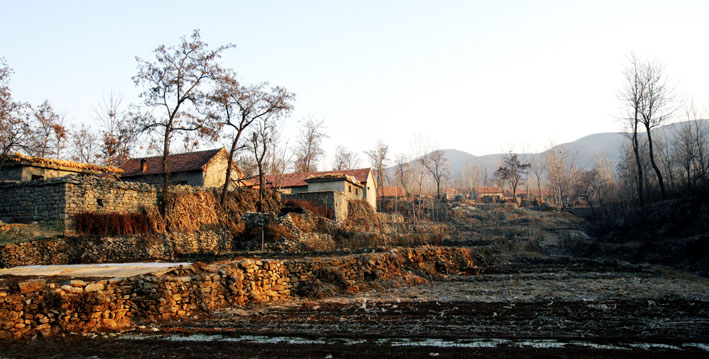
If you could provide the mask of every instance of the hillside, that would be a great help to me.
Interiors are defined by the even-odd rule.
[[[545,154],[551,151],[561,151],[571,154],[576,167],[591,169],[597,159],[607,159],[615,169],[621,157],[628,140],[627,134],[620,132],[590,134],[575,141],[557,145],[546,151],[539,153],[522,153],[518,155],[522,161],[529,161],[536,159],[542,162]],[[492,154],[481,156],[476,156],[466,152],[455,149],[442,149],[447,159],[451,178],[456,178],[468,166],[473,166],[482,169],[486,169],[488,174],[492,174],[499,166],[505,153]],[[677,122],[660,127],[655,130],[655,138],[672,139],[684,122]],[[702,120],[705,127],[709,132],[709,120]],[[388,170],[390,177],[394,172],[393,167]],[[409,162],[414,163],[418,158]]]

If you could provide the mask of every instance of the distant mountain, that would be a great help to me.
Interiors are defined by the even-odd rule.
[[[625,145],[629,144],[628,136],[621,132],[613,132],[609,133],[599,133],[586,136],[572,142],[557,145],[546,151],[539,153],[518,153],[520,160],[528,162],[535,158],[541,162],[545,154],[550,151],[563,151],[572,155],[576,167],[591,169],[597,159],[606,159],[615,167],[622,157]],[[487,170],[488,175],[492,175],[501,163],[505,153],[477,156],[455,149],[443,149],[444,156],[446,156],[451,178],[456,178],[468,166],[474,166],[478,168]],[[681,127],[684,122],[679,122],[657,128],[653,134],[657,139],[672,139],[674,135]],[[709,120],[701,120],[704,127],[709,132]],[[393,177],[394,167],[388,169],[389,175]],[[411,163],[419,159],[414,159]]]

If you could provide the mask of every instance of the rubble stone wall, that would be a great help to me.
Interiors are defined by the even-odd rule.
[[[200,231],[192,233],[158,234],[147,236],[103,237],[60,237],[6,245],[0,247],[0,268],[28,265],[74,264],[85,263],[109,263],[118,260],[124,261],[131,260],[141,261],[150,260],[171,260],[182,255],[206,253],[216,255],[232,251],[232,235],[226,231]]]
[[[57,222],[61,221],[64,217],[65,211],[65,200],[66,186],[64,182],[59,180],[50,180],[46,181],[36,181],[17,183],[0,184],[0,220],[5,222],[24,223],[28,223],[36,221]]]
[[[67,279],[48,277],[31,279],[17,278],[0,278],[0,339],[24,339],[36,337],[48,337],[67,332],[113,331],[131,328],[147,322],[185,318],[223,308],[278,301],[296,295],[309,295],[308,289],[314,285],[327,285],[342,291],[356,291],[374,282],[385,280],[398,280],[415,275],[423,283],[425,275],[449,274],[465,271],[473,265],[468,249],[427,247],[423,248],[400,248],[381,253],[369,253],[343,257],[299,258],[279,260],[245,259],[213,263],[208,265],[197,263],[187,267],[180,267],[163,274],[147,274],[128,278],[94,279]]]
[[[89,176],[71,175],[42,181],[34,181],[0,185],[0,216],[0,220],[7,222],[23,223],[38,222],[60,222],[68,233],[73,229],[73,215],[80,212],[121,213],[136,213],[145,208],[156,207],[158,202],[157,187],[152,185],[117,181]]]
[[[285,194],[282,195],[282,199],[286,200],[290,199],[295,200],[300,200],[312,202],[320,207],[333,210],[334,220],[339,223],[345,220],[348,214],[348,197],[342,192],[338,192],[326,191],[324,192],[308,192]]]

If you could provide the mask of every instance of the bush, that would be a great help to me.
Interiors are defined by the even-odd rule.
[[[75,225],[77,233],[83,235],[129,235],[140,234],[149,232],[153,225],[149,219],[145,214],[98,213],[83,212],[75,215]]]

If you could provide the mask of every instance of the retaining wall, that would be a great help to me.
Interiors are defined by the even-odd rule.
[[[344,257],[304,258],[276,260],[246,259],[176,268],[162,275],[150,274],[127,278],[93,279],[65,279],[50,277],[36,279],[12,278],[0,278],[0,339],[18,339],[50,336],[70,332],[112,331],[128,329],[145,322],[186,318],[224,308],[282,300],[294,296],[320,296],[343,292],[353,292],[384,281],[400,286],[426,282],[424,277],[461,272],[474,266],[468,249],[426,247],[422,248],[400,248],[378,253],[358,254]]]

